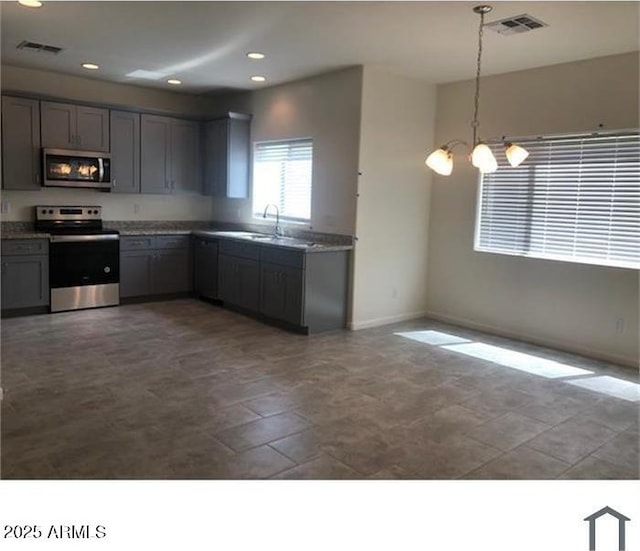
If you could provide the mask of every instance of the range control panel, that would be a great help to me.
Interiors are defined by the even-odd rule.
[[[70,220],[101,220],[102,207],[98,206],[46,206],[36,206],[36,220],[40,221],[49,220],[47,221]]]

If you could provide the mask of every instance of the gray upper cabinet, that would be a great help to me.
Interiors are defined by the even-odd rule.
[[[171,146],[171,124],[169,118],[142,114],[141,119],[141,188],[143,193],[170,194],[172,190],[171,186],[172,182],[170,166]]]
[[[19,190],[41,190],[40,159],[40,110],[38,101],[34,100],[7,96],[2,96],[2,167],[3,175],[2,184],[4,189]]]
[[[41,121],[42,147],[69,149],[78,149],[90,151],[109,151],[109,110],[105,109],[62,103],[42,101],[41,106]]]
[[[140,115],[136,113],[116,111],[110,111],[110,147],[112,161],[111,165],[112,191],[119,193],[140,193]]]
[[[205,135],[205,174],[204,193],[210,195],[232,198],[247,198],[249,194],[250,132],[250,115],[233,114],[227,117],[211,121],[206,124]]]
[[[201,188],[200,165],[200,128],[197,122],[152,115],[142,114],[141,119],[141,188],[143,193],[169,194],[183,192],[199,192]]]
[[[200,154],[200,124],[194,121],[178,120],[173,120],[171,125],[172,147],[172,178],[175,192],[201,193],[202,184]]]

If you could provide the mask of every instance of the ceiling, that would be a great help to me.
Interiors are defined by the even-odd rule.
[[[243,2],[170,2],[156,1],[134,2],[73,2],[44,0],[41,9],[24,8],[14,1],[0,1],[3,64],[48,70],[125,83],[203,94],[229,89],[256,89],[352,65],[369,64],[403,75],[435,83],[474,78],[479,18],[471,9],[479,2]],[[639,6],[638,2],[584,1],[515,2],[494,2],[494,11],[487,16],[487,22],[527,13],[550,26],[522,34],[504,36],[486,29],[484,43],[483,74],[498,73],[639,50]],[[62,47],[63,51],[56,55],[15,49],[24,40]],[[140,70],[157,73],[153,79],[126,76]],[[268,57],[259,61],[249,60],[245,53],[258,50]],[[80,67],[83,62],[98,63],[101,69],[91,72]],[[267,76],[267,83],[252,83],[248,77],[257,74]],[[166,83],[167,78],[179,78],[183,84],[176,88]]]

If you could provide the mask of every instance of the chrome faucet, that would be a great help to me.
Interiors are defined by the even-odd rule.
[[[266,220],[267,214],[267,212],[270,206],[274,207],[276,210],[276,224],[274,230],[274,236],[280,236],[282,235],[282,231],[279,225],[279,209],[277,205],[273,204],[267,204],[264,210],[263,216]]]

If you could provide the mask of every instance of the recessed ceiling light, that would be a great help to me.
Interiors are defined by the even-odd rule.
[[[266,77],[258,75],[255,75],[250,77],[252,81],[258,82],[262,82],[266,81]]]
[[[82,66],[83,68],[91,70],[95,70],[99,69],[99,65],[92,63],[83,63]]]
[[[168,82],[166,83],[173,85],[179,85],[183,82],[177,79],[170,79],[166,81]]]
[[[250,52],[246,54],[249,58],[258,60],[259,59],[264,59],[265,57],[266,56],[262,53],[258,52]]]
[[[33,8],[38,8],[42,6],[42,2],[38,0],[18,0],[18,3],[23,6]]]

